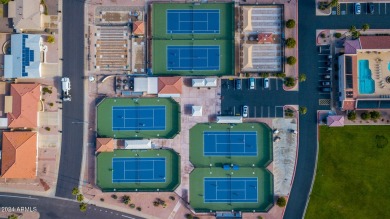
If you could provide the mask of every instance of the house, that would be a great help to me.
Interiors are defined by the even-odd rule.
[[[158,96],[161,97],[180,97],[180,96],[182,92],[183,81],[182,77],[159,77],[158,80]]]
[[[1,165],[1,178],[17,178],[32,179],[36,177],[37,173],[37,132],[3,132],[2,142]]]
[[[40,0],[14,0],[9,2],[8,3],[8,18],[12,18],[14,29],[18,32],[23,32],[29,30],[36,31],[40,31],[44,29],[43,26],[41,8],[43,13],[43,6],[40,5]]]
[[[40,71],[41,69],[40,52],[41,36],[34,34],[12,34],[11,37],[11,54],[4,56],[4,78],[40,78],[41,76]]]
[[[346,40],[344,44],[344,55],[339,56],[338,61],[338,78],[339,98],[341,110],[359,110],[382,109],[390,109],[390,78],[388,74],[390,66],[388,62],[390,59],[390,36],[361,36],[357,39],[351,40]],[[332,67],[327,70],[330,71]]]
[[[40,89],[40,84],[34,83],[27,84],[19,83],[17,84],[11,84],[11,98],[6,98],[5,105],[6,113],[8,113],[8,127],[12,129],[17,128],[37,128],[38,113],[39,109],[40,97],[41,94]]]
[[[97,138],[96,141],[96,152],[112,152],[114,150],[115,146],[115,140],[111,138]]]

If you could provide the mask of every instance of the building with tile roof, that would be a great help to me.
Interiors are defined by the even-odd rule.
[[[13,0],[8,3],[8,18],[12,19],[14,28],[17,32],[21,32],[29,30],[40,31],[38,30],[43,30],[42,14],[40,10],[40,0]]]
[[[183,79],[180,77],[159,77],[158,80],[158,96],[161,97],[180,97],[181,93],[182,93]]]
[[[343,127],[344,125],[344,116],[332,115],[333,116],[328,116],[327,119],[327,125],[330,127]]]
[[[368,36],[361,36],[357,39],[353,40],[346,40],[344,44],[344,55],[338,56],[338,87],[340,106],[340,110],[355,110],[390,109],[390,62],[390,36],[381,36],[372,35]]]
[[[39,107],[41,91],[40,90],[40,84],[36,83],[31,83],[27,84],[21,83],[16,84],[11,84],[11,98],[12,96],[11,103],[6,103],[6,105],[9,105],[8,108],[12,108],[8,114],[8,128],[37,128],[37,123]]]
[[[145,31],[145,29],[144,22],[142,21],[135,21],[133,24],[133,34],[136,35],[144,35]]]
[[[112,152],[114,150],[115,146],[115,140],[112,138],[97,138],[96,141],[96,151],[97,153],[102,152]]]
[[[19,178],[32,179],[36,177],[37,173],[37,132],[3,132],[2,144],[1,167],[1,178]]]
[[[41,36],[34,34],[12,34],[11,37],[11,54],[4,56],[4,78],[40,78],[41,74],[40,73],[41,67],[40,56],[40,52]]]

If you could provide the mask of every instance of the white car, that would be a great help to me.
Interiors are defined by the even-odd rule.
[[[355,3],[355,14],[359,15],[360,13],[361,15],[361,4],[359,3]]]
[[[244,105],[242,109],[242,116],[245,118],[249,117],[248,116],[248,106]]]
[[[270,79],[266,78],[264,80],[264,88],[269,88],[269,80]]]

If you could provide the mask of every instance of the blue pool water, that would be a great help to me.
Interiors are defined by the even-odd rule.
[[[359,88],[359,93],[362,94],[371,94],[375,92],[375,83],[371,76],[371,71],[369,68],[369,61],[367,60],[359,60],[359,70],[358,74]]]
[[[388,69],[390,72],[390,62],[388,62]]]

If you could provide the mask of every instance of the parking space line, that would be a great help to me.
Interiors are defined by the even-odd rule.
[[[275,85],[277,91],[278,89],[278,79],[275,79]]]
[[[261,117],[263,117],[263,106],[261,106]]]
[[[268,106],[268,113],[267,117],[270,117],[270,106]]]
[[[233,106],[233,116],[235,116],[236,115],[235,110],[235,106]]]
[[[254,118],[258,117],[255,115],[257,115],[256,112],[256,106],[254,106]]]
[[[379,13],[380,15],[380,6],[381,4],[379,2],[379,11],[378,9]]]
[[[387,3],[385,3],[385,14],[387,14]]]

